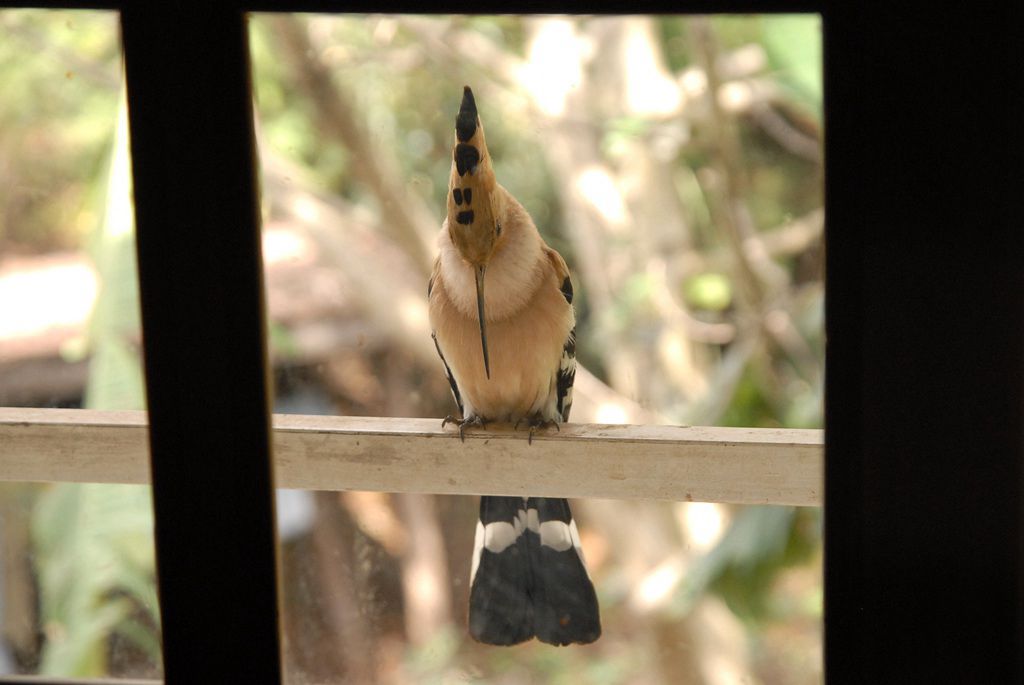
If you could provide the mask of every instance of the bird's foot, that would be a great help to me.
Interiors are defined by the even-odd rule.
[[[464,442],[464,432],[466,427],[478,426],[484,429],[486,428],[486,421],[479,416],[473,416],[466,418],[460,420],[451,415],[447,415],[442,423],[442,430],[449,422],[458,425],[460,441]]]
[[[517,431],[521,422],[526,421],[529,427],[528,444],[532,445],[532,439],[535,433],[539,429],[544,429],[553,426],[560,432],[560,425],[558,421],[554,419],[545,419],[539,413],[532,416],[527,419],[521,418],[515,422],[513,429]]]

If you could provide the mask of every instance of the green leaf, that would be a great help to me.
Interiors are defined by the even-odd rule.
[[[699,274],[689,279],[685,286],[685,295],[687,300],[692,307],[711,311],[722,311],[728,308],[732,302],[733,295],[731,283],[725,275],[719,273],[709,272],[710,273]]]
[[[150,627],[135,619],[130,618],[119,623],[116,629],[116,632],[143,652],[151,656],[156,655],[157,659],[161,653],[161,646],[159,638]]]
[[[106,645],[109,635],[136,610],[147,611],[157,622],[153,572],[152,515],[149,489],[142,486],[95,484],[57,484],[38,499],[32,522],[32,530],[39,583],[42,620],[48,639],[43,647],[41,673],[79,676],[106,675]]]
[[[142,409],[145,405],[142,365],[137,343],[140,338],[140,317],[135,250],[134,220],[130,189],[130,160],[128,151],[126,102],[123,95],[119,110],[118,130],[112,149],[107,191],[100,230],[93,240],[91,254],[100,282],[100,290],[89,325],[89,337],[92,356],[86,391],[86,406],[96,409]]]
[[[141,486],[63,483],[50,488],[39,497],[33,514],[32,535],[38,574],[41,611],[47,639],[43,645],[40,669],[43,674],[70,676],[107,676],[108,640],[116,630],[144,649],[155,662],[160,658],[158,638],[132,617],[148,614],[148,624],[159,625],[155,577],[152,505],[149,488]],[[88,328],[91,354],[85,406],[100,409],[129,409],[145,407],[140,355],[135,342],[139,337],[139,316],[126,128],[126,109],[122,98],[120,126],[112,152],[102,226],[90,249],[102,287]]]
[[[781,15],[763,18],[763,43],[772,66],[782,84],[798,99],[820,116],[822,105],[822,55],[821,22],[817,15]]]
[[[817,543],[819,536],[816,510],[776,506],[749,506],[740,509],[727,532],[712,550],[694,564],[673,604],[675,612],[685,613],[704,592],[712,589],[722,596],[733,611],[741,616],[754,619],[761,617],[767,612],[771,594],[768,590],[781,569],[804,560]]]

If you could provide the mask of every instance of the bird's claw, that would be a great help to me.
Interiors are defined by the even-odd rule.
[[[451,415],[447,415],[442,423],[442,430],[449,422],[458,425],[460,441],[465,442],[464,431],[467,426],[478,426],[481,428],[486,428],[486,424],[485,420],[478,416],[474,416],[462,419],[457,419]]]
[[[520,418],[514,425],[513,429],[517,431],[519,426],[525,419],[529,425],[528,444],[532,445],[532,439],[537,429],[547,428],[554,426],[559,433],[560,431],[560,425],[558,421],[554,419],[548,419],[542,418],[538,413],[528,419]]]

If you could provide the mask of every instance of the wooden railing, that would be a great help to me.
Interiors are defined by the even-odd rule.
[[[272,417],[276,487],[297,489],[561,496],[815,506],[822,505],[823,435],[819,430],[574,424],[537,433],[529,443],[526,431],[495,425],[466,432],[462,443],[453,427],[442,429],[440,419],[372,418],[278,414]],[[0,481],[142,483],[150,482],[145,412],[0,408]]]

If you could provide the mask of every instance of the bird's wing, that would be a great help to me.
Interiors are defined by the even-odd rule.
[[[432,330],[431,335],[434,342],[435,348],[443,364],[446,376],[451,388],[454,398],[460,413],[465,418],[464,406],[460,391],[449,366],[436,336],[436,331]],[[440,259],[438,258],[435,262],[432,275],[428,282],[427,294],[429,302],[432,293],[434,282],[438,275],[440,268]]]
[[[562,423],[568,421],[572,403],[572,392],[576,369],[575,346],[575,327],[570,332],[564,344],[557,379],[557,409],[561,416]]]
[[[576,369],[576,339],[575,326],[573,326],[564,342],[556,378],[557,403],[556,408],[562,422],[568,421],[572,403],[572,392]],[[550,248],[546,248],[547,255],[552,264],[559,282],[561,292],[570,308],[573,300],[573,288],[567,265],[559,253]]]

